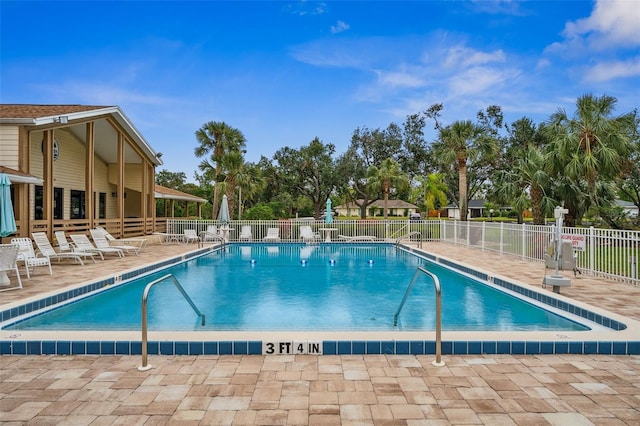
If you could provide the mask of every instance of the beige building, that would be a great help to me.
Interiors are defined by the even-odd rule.
[[[155,186],[155,167],[161,165],[161,154],[154,150],[119,107],[111,106],[1,104],[0,109],[0,171],[7,173],[12,182],[11,191],[18,236],[28,236],[35,231],[44,231],[51,237],[55,230],[85,232],[99,224],[119,236],[151,234],[163,225],[156,218],[156,197],[170,200],[168,211],[173,211],[173,201],[204,203],[204,199]]]
[[[399,217],[408,217],[412,214],[418,212],[418,207],[412,204],[402,200],[389,199],[387,202],[388,216]],[[335,209],[339,216],[360,216],[360,207],[354,203],[350,202],[348,203],[336,206]],[[384,200],[380,199],[375,201],[367,207],[367,216],[371,217],[384,216]]]

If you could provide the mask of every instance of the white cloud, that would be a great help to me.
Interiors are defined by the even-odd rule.
[[[489,67],[473,67],[455,75],[449,79],[450,97],[457,97],[470,94],[478,94],[499,88],[516,78],[520,74],[517,70],[511,69],[505,69],[501,70]]]
[[[47,93],[54,99],[75,99],[79,103],[99,105],[116,105],[131,104],[154,105],[164,106],[169,102],[174,102],[175,100],[165,97],[140,93],[116,86],[105,85],[95,81],[68,81],[58,85],[54,84],[42,84],[38,85],[39,89]]]
[[[342,21],[339,20],[336,24],[336,25],[331,26],[330,30],[332,34],[337,34],[346,31],[350,29],[350,26],[346,23]]]
[[[395,71],[387,71],[385,72],[378,72],[379,77],[378,82],[385,86],[397,88],[398,87],[415,88],[424,86],[425,82],[419,72]]]
[[[535,68],[536,70],[540,70],[548,67],[551,66],[551,62],[547,59],[545,59],[543,58],[538,61]]]
[[[304,0],[301,1],[287,4],[286,9],[289,13],[296,15],[302,16],[309,15],[320,15],[325,13],[326,7],[326,2],[311,2]]]
[[[506,55],[501,49],[491,52],[484,52],[462,46],[456,46],[448,50],[445,60],[445,66],[450,67],[463,67],[465,68],[471,66],[481,65],[493,62],[506,62]]]
[[[591,82],[600,82],[612,80],[618,78],[623,78],[636,76],[640,76],[640,57],[637,57],[624,61],[602,62],[586,70],[584,77],[585,80]]]
[[[521,9],[522,2],[509,0],[471,0],[472,9],[480,13],[508,15],[521,16],[525,14]]]
[[[613,48],[631,48],[640,46],[640,3],[636,0],[597,0],[594,9],[589,17],[566,23],[563,33],[564,40],[550,45],[547,50],[551,52],[563,53],[568,52],[573,53],[588,50],[602,51]]]

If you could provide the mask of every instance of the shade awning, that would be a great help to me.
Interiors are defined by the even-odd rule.
[[[43,183],[43,179],[6,167],[0,165],[0,172],[6,174],[9,178],[12,184],[21,183],[29,184],[42,185]]]

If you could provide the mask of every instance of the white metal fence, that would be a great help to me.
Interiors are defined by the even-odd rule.
[[[328,236],[333,240],[343,237],[370,236],[378,240],[393,241],[410,234],[413,241],[441,241],[518,257],[530,261],[542,262],[555,232],[555,226],[486,222],[438,220],[415,221],[405,220],[335,220],[330,225],[322,221],[292,219],[271,221],[257,220],[230,221],[229,241],[238,241],[242,226],[251,226],[251,241],[261,241],[267,234],[268,228],[277,228],[282,241],[289,242],[301,241],[300,225],[308,225],[322,241]],[[572,241],[577,259],[577,265],[582,274],[595,275],[639,285],[638,261],[640,256],[640,232],[605,229],[562,227],[562,238]],[[185,229],[195,229],[198,234],[211,225],[221,226],[218,221],[196,220],[167,219],[167,233],[183,233]]]

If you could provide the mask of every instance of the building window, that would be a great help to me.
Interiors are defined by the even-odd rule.
[[[53,213],[54,219],[63,219],[63,188],[54,187]],[[44,219],[43,186],[37,185],[35,187],[35,213],[34,220],[40,220]]]
[[[97,215],[99,219],[103,219],[106,218],[106,193],[102,192],[98,194],[98,215]]]
[[[70,193],[70,219],[85,219],[85,191],[71,190]]]

